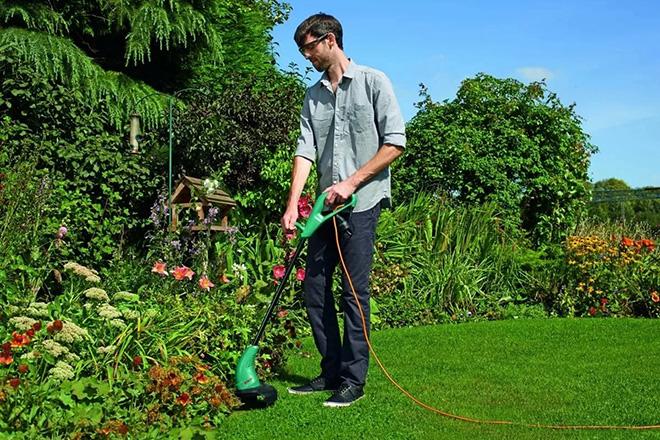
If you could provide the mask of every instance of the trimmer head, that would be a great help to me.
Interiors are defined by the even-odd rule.
[[[262,383],[258,387],[244,390],[237,390],[236,395],[241,401],[243,404],[240,409],[249,409],[264,408],[273,404],[277,398],[277,392],[274,387],[266,383]]]

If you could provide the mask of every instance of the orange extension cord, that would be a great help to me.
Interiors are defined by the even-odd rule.
[[[406,396],[416,404],[421,407],[427,410],[448,418],[477,424],[500,425],[508,425],[531,428],[540,428],[560,430],[655,430],[660,429],[660,424],[656,425],[639,425],[635,426],[617,425],[561,425],[518,423],[510,421],[498,420],[477,419],[458,415],[446,412],[422,402],[397,383],[381,362],[372,346],[366,330],[366,323],[364,313],[354,287],[348,270],[344,260],[339,241],[339,236],[336,218],[333,217],[333,221],[337,248],[343,270],[345,274],[360,312],[364,335],[370,351],[373,357],[388,380]]]

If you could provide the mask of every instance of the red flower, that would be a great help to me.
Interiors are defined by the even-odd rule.
[[[604,305],[608,303],[608,299],[604,297],[600,300],[601,305]]]
[[[20,379],[18,378],[10,378],[8,382],[11,387],[15,389],[20,385]]]
[[[185,278],[189,278],[187,279],[192,280],[192,278],[195,273],[195,272],[191,270],[191,269],[184,265],[185,266],[180,266],[175,268],[172,274],[176,280],[182,280]]]
[[[311,213],[312,208],[311,203],[311,197],[310,197],[306,195],[300,198],[298,202],[298,210],[299,216],[300,216],[304,218],[308,218]]]
[[[35,332],[40,330],[42,328],[42,324],[39,320],[32,325],[32,328]]]
[[[199,280],[199,287],[208,291],[213,287],[215,287],[215,286],[209,279],[206,275],[203,275]]]
[[[189,394],[185,392],[178,397],[177,396],[176,402],[183,406],[185,406],[191,403],[191,399]]]
[[[296,274],[296,279],[301,282],[304,281],[305,277],[305,269],[303,268],[298,268]]]
[[[595,316],[597,312],[597,309],[593,306],[589,308],[588,312],[590,316]]]
[[[11,344],[10,342],[6,342],[2,344],[2,349],[3,353],[9,353],[11,349]]]
[[[143,362],[142,358],[139,356],[135,356],[132,362],[134,367],[136,368],[141,366]]]
[[[13,358],[11,352],[7,352],[3,351],[0,355],[0,365],[9,365],[13,362]]]
[[[159,261],[155,263],[154,264],[151,271],[158,274],[162,276],[168,276],[168,272],[166,268],[166,263],[162,262],[163,261]]]
[[[29,366],[26,364],[20,364],[17,369],[20,374],[25,374],[29,372]]]
[[[34,337],[35,333],[35,330],[32,328],[31,328],[26,331],[26,335],[31,338]]]
[[[278,280],[284,277],[286,269],[285,266],[281,265],[277,265],[273,267],[273,274],[276,280],[277,278]]]
[[[61,320],[57,319],[52,323],[54,331],[61,331],[63,327],[63,323]]]

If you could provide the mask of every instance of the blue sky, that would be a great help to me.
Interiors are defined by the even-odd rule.
[[[526,82],[545,78],[550,90],[556,93],[565,105],[576,103],[576,111],[583,119],[583,127],[599,150],[592,158],[590,177],[595,181],[611,177],[621,178],[633,187],[660,186],[660,1],[596,1],[592,0],[524,1],[392,1],[334,0],[323,7],[321,2],[290,0],[293,11],[285,24],[276,27],[273,33],[280,66],[285,67],[292,61],[302,68],[310,65],[298,52],[292,37],[297,25],[308,16],[321,11],[336,16],[343,24],[345,52],[358,63],[368,65],[383,71],[391,78],[406,121],[414,117],[420,82],[424,83],[435,101],[454,98],[461,81],[482,72],[501,78],[510,77]],[[320,75],[314,71],[310,77],[315,81]]]

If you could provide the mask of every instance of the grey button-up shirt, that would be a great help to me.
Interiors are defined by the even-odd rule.
[[[382,72],[350,62],[334,94],[330,81],[325,73],[319,81],[307,89],[300,118],[301,133],[295,155],[304,157],[316,163],[320,190],[324,190],[335,183],[345,180],[374,157],[383,144],[405,147],[405,125],[390,81]],[[358,202],[355,212],[368,210],[380,202],[389,205],[391,196],[390,171],[388,167],[357,189]]]

